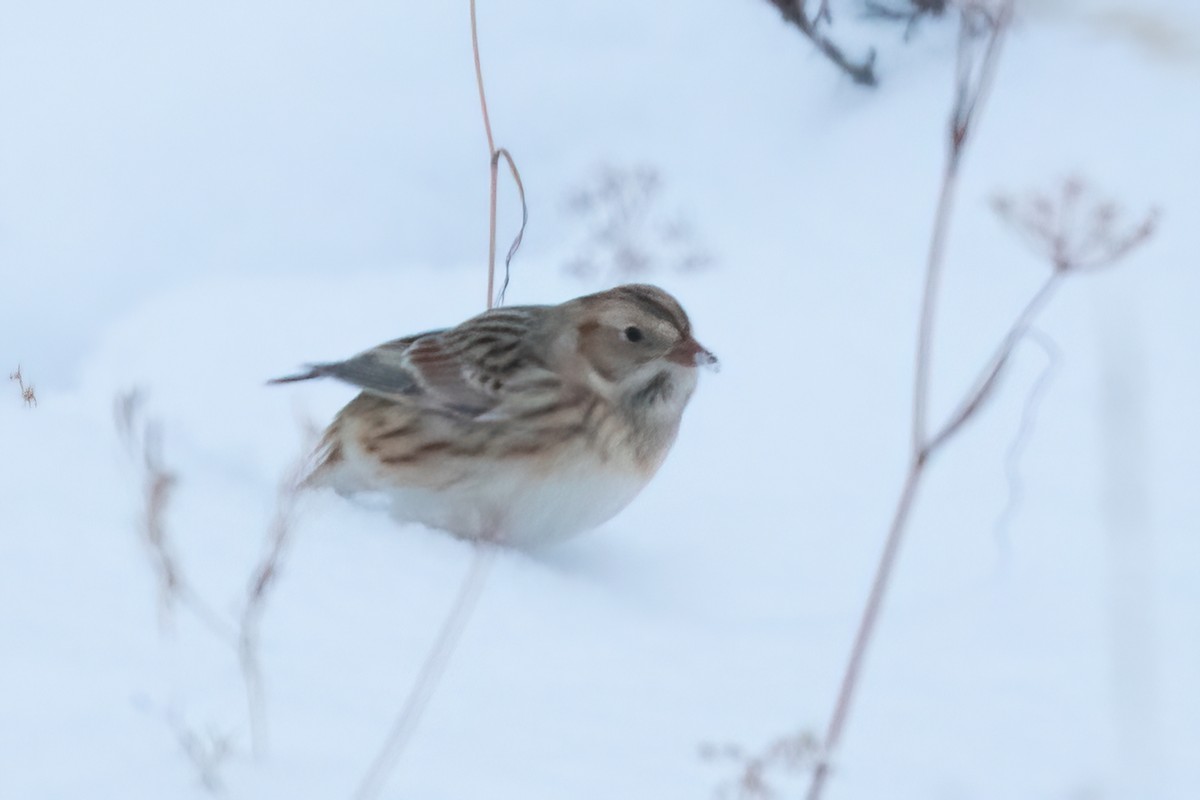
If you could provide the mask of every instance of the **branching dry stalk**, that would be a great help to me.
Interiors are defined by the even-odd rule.
[[[267,747],[267,726],[265,708],[265,692],[259,655],[259,630],[268,597],[278,578],[287,552],[291,544],[297,508],[303,489],[305,477],[310,473],[311,459],[310,455],[301,455],[289,468],[279,486],[274,514],[268,529],[265,549],[252,574],[239,624],[237,651],[246,691],[252,750],[258,759],[265,755]],[[315,431],[310,430],[307,445],[301,449],[304,454],[312,453],[311,441],[316,439]]]
[[[732,762],[738,766],[739,772],[735,778],[718,787],[714,794],[714,800],[769,800],[783,796],[779,783],[781,778],[811,770],[819,752],[819,742],[811,732],[802,733],[779,737],[766,745],[759,753],[750,754],[738,745],[706,743],[700,747],[700,759],[710,762]]]
[[[1033,192],[1020,199],[1000,194],[992,199],[992,208],[1035,252],[1049,261],[1057,272],[1093,272],[1107,267],[1122,259],[1152,235],[1159,218],[1158,210],[1152,210],[1138,224],[1119,226],[1124,212],[1115,202],[1101,198],[1081,177],[1073,176],[1064,181],[1056,194]]]
[[[691,225],[680,215],[667,215],[660,212],[664,182],[658,170],[648,165],[618,166],[604,163],[566,197],[566,209],[585,227],[586,235],[576,253],[564,266],[567,271],[582,279],[602,275],[624,280],[643,279],[657,268],[669,265],[680,271],[697,271],[710,265],[713,258],[696,244]]]
[[[893,5],[875,0],[864,0],[865,17],[904,24],[904,37],[906,41],[910,38],[920,20],[925,17],[941,17],[954,0],[908,0],[907,7]]]
[[[20,365],[18,365],[15,371],[9,374],[9,380],[17,382],[22,399],[27,407],[37,407],[38,403],[34,387],[32,384],[26,385],[24,379]]]
[[[204,600],[186,578],[169,539],[166,517],[178,479],[163,461],[161,425],[157,420],[144,418],[143,395],[135,390],[119,395],[115,403],[115,419],[118,435],[142,475],[143,503],[139,527],[158,581],[160,617],[165,629],[175,604],[187,609],[220,641],[236,653],[243,676],[253,753],[260,758],[266,751],[266,723],[263,679],[259,656],[259,628],[269,595],[278,578],[290,543],[304,478],[309,472],[312,447],[307,444],[280,483],[275,510],[268,532],[263,555],[254,568],[236,627]],[[175,725],[182,746],[199,768],[203,766],[196,758],[204,743],[181,726]],[[219,787],[202,777],[207,788],[214,791]],[[221,758],[229,745],[225,738],[221,744]],[[316,439],[315,431],[309,430],[309,439]]]
[[[355,800],[370,800],[378,796],[392,770],[401,757],[439,683],[476,606],[495,556],[497,542],[480,542],[475,544],[470,563],[452,606],[445,618],[434,641],[382,747],[365,774],[354,795]],[[469,7],[473,58],[482,118],[489,151],[490,173],[489,236],[487,309],[502,304],[509,280],[510,261],[521,244],[528,216],[523,184],[511,154],[505,149],[496,147],[490,122],[479,49],[476,2],[470,0]],[[522,224],[505,258],[505,277],[498,296],[495,292],[498,164],[502,156],[508,165],[518,190],[522,206]]]
[[[872,48],[861,62],[855,63],[826,34],[822,28],[828,27],[832,18],[827,0],[820,0],[814,13],[809,11],[809,0],[768,0],[781,14],[785,20],[793,25],[818,48],[823,55],[845,73],[857,84],[865,86],[874,86],[878,84],[875,68],[876,51]]]
[[[1027,204],[1002,199],[993,204],[998,213],[1050,261],[1051,273],[1012,323],[972,386],[967,389],[949,418],[931,431],[928,420],[933,333],[946,242],[962,158],[990,88],[1003,40],[1011,21],[1014,0],[1003,0],[995,7],[977,3],[964,6],[959,45],[955,102],[950,117],[948,150],[929,250],[919,324],[913,395],[912,435],[909,465],[826,731],[807,796],[809,800],[820,800],[851,708],[864,659],[874,633],[919,486],[931,459],[993,398],[1004,368],[1042,310],[1067,277],[1116,263],[1153,234],[1156,218],[1154,211],[1138,223],[1119,231],[1117,206],[1103,201],[1081,209],[1087,194],[1081,181],[1067,181],[1056,204],[1037,195]]]
[[[203,734],[186,725],[181,719],[173,716],[168,719],[179,746],[193,766],[203,788],[211,794],[218,795],[224,793],[224,784],[221,778],[221,771],[227,764],[230,757],[234,754],[233,737],[227,733],[220,733],[211,730]]]
[[[165,628],[170,622],[173,606],[177,604],[189,610],[217,638],[231,645],[236,642],[236,636],[230,625],[194,589],[183,573],[169,539],[166,516],[178,479],[176,474],[166,466],[162,457],[161,424],[156,420],[144,418],[143,407],[144,396],[138,391],[133,390],[117,396],[115,403],[115,422],[118,435],[141,476],[143,500],[139,529],[159,583],[158,598],[161,624]]]

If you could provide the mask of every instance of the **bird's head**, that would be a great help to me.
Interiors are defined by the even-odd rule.
[[[671,394],[679,393],[680,408],[696,384],[695,368],[699,366],[716,366],[717,358],[693,338],[689,317],[675,298],[658,287],[642,284],[629,284],[573,300],[563,306],[578,353],[590,374],[585,378],[596,390],[616,400],[648,404],[672,399]]]

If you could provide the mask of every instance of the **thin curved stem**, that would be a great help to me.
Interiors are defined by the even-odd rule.
[[[475,72],[480,100],[482,117],[490,156],[495,153],[495,148],[486,99],[479,48],[477,24],[476,0],[470,0],[469,9],[470,13],[471,35]]]
[[[354,795],[355,800],[368,800],[377,797],[392,769],[403,753],[438,685],[476,607],[495,555],[496,541],[485,540],[476,543],[468,570],[460,584],[456,597],[385,741]],[[495,272],[498,178],[499,161],[503,157],[508,164],[519,193],[522,207],[522,224],[505,260],[505,281],[500,293],[501,300],[508,283],[508,267],[522,240],[528,217],[524,186],[511,154],[504,148],[496,148],[490,122],[479,49],[476,0],[470,0],[469,7],[473,58],[482,117],[489,153],[489,252],[486,308],[491,309],[495,304]]]
[[[1049,301],[1060,285],[1066,273],[1062,271],[1055,271],[1027,303],[999,344],[971,390],[966,393],[955,411],[925,446],[926,454],[931,455],[945,444],[983,405],[993,393],[997,380],[1021,339],[1026,335],[1033,321]]]
[[[912,438],[911,447],[914,454],[923,451],[926,442],[927,412],[931,366],[933,332],[937,301],[943,268],[945,247],[954,200],[958,171],[958,159],[952,154],[948,159],[940,190],[934,225],[930,241],[920,313],[913,396]]]
[[[484,84],[479,47],[476,8],[476,0],[470,0],[471,37],[475,72],[482,116],[489,153],[489,226],[487,298],[486,307],[491,310],[498,302],[495,290],[495,276],[498,194],[498,167],[501,156],[505,159],[518,189],[522,210],[522,221],[518,232],[505,257],[505,278],[498,297],[501,304],[508,285],[511,261],[521,244],[528,220],[528,210],[523,183],[511,153],[505,148],[496,147],[491,125]]]
[[[849,657],[807,796],[808,800],[820,800],[826,785],[832,757],[840,741],[852,704],[867,651],[874,636],[878,619],[911,513],[914,497],[930,457],[971,418],[991,393],[1008,354],[1026,328],[1028,320],[1041,309],[1057,282],[1054,277],[1032,300],[1000,345],[1000,357],[985,370],[983,380],[965,397],[956,415],[931,439],[928,433],[928,405],[930,392],[933,332],[948,233],[963,153],[992,84],[1003,38],[1010,21],[1014,0],[1004,0],[995,17],[979,9],[964,8],[961,22],[954,102],[949,117],[949,142],[929,247],[918,328],[913,396],[909,466]],[[970,13],[981,13],[987,26],[987,40],[976,71],[973,43],[975,34]]]
[[[507,148],[500,148],[495,151],[495,157],[492,163],[492,214],[494,220],[495,210],[496,184],[496,170],[499,158],[503,157],[507,163],[514,181],[518,190],[522,213],[522,220],[518,231],[505,257],[505,270],[504,281],[499,291],[498,302],[502,304],[508,287],[510,275],[510,267],[512,259],[521,245],[528,220],[528,206],[526,200],[524,185],[514,160]],[[491,230],[490,240],[491,258],[494,263],[495,234],[495,225]],[[491,297],[490,287],[493,270],[489,268],[489,297]]]
[[[498,175],[498,159],[491,127],[482,70],[478,38],[478,31],[476,7],[476,0],[470,0],[469,5],[473,59],[482,117],[488,147],[490,178],[489,207],[489,244],[487,294],[486,307],[490,310],[494,305],[494,288]]]
[[[817,800],[821,797],[829,772],[831,755],[839,745],[857,685],[869,642],[872,637],[915,498],[924,469],[924,461],[914,460],[909,467],[867,601],[851,651],[851,656],[844,672],[837,699],[824,739],[821,757],[817,763],[807,796],[808,800]]]
[[[495,546],[485,543],[476,545],[468,571],[461,583],[453,605],[448,613],[396,720],[384,743],[354,795],[355,800],[370,800],[377,797],[391,771],[409,742],[460,640],[484,587],[486,576],[495,557]]]

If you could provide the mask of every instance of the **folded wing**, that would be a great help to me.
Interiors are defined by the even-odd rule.
[[[401,404],[458,416],[500,418],[521,413],[531,402],[536,403],[561,385],[558,377],[532,352],[521,330],[505,331],[506,336],[495,335],[496,322],[482,316],[453,329],[429,332],[388,342],[342,361],[308,365],[307,371],[269,381],[280,384],[328,376],[361,388],[368,393]]]

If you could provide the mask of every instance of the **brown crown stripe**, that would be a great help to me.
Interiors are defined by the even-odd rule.
[[[677,305],[673,308],[662,302],[660,293],[656,291],[651,292],[639,287],[633,286],[629,287],[622,287],[618,291],[627,299],[633,302],[650,315],[655,316],[673,325],[683,335],[689,333],[690,325],[685,313]]]

